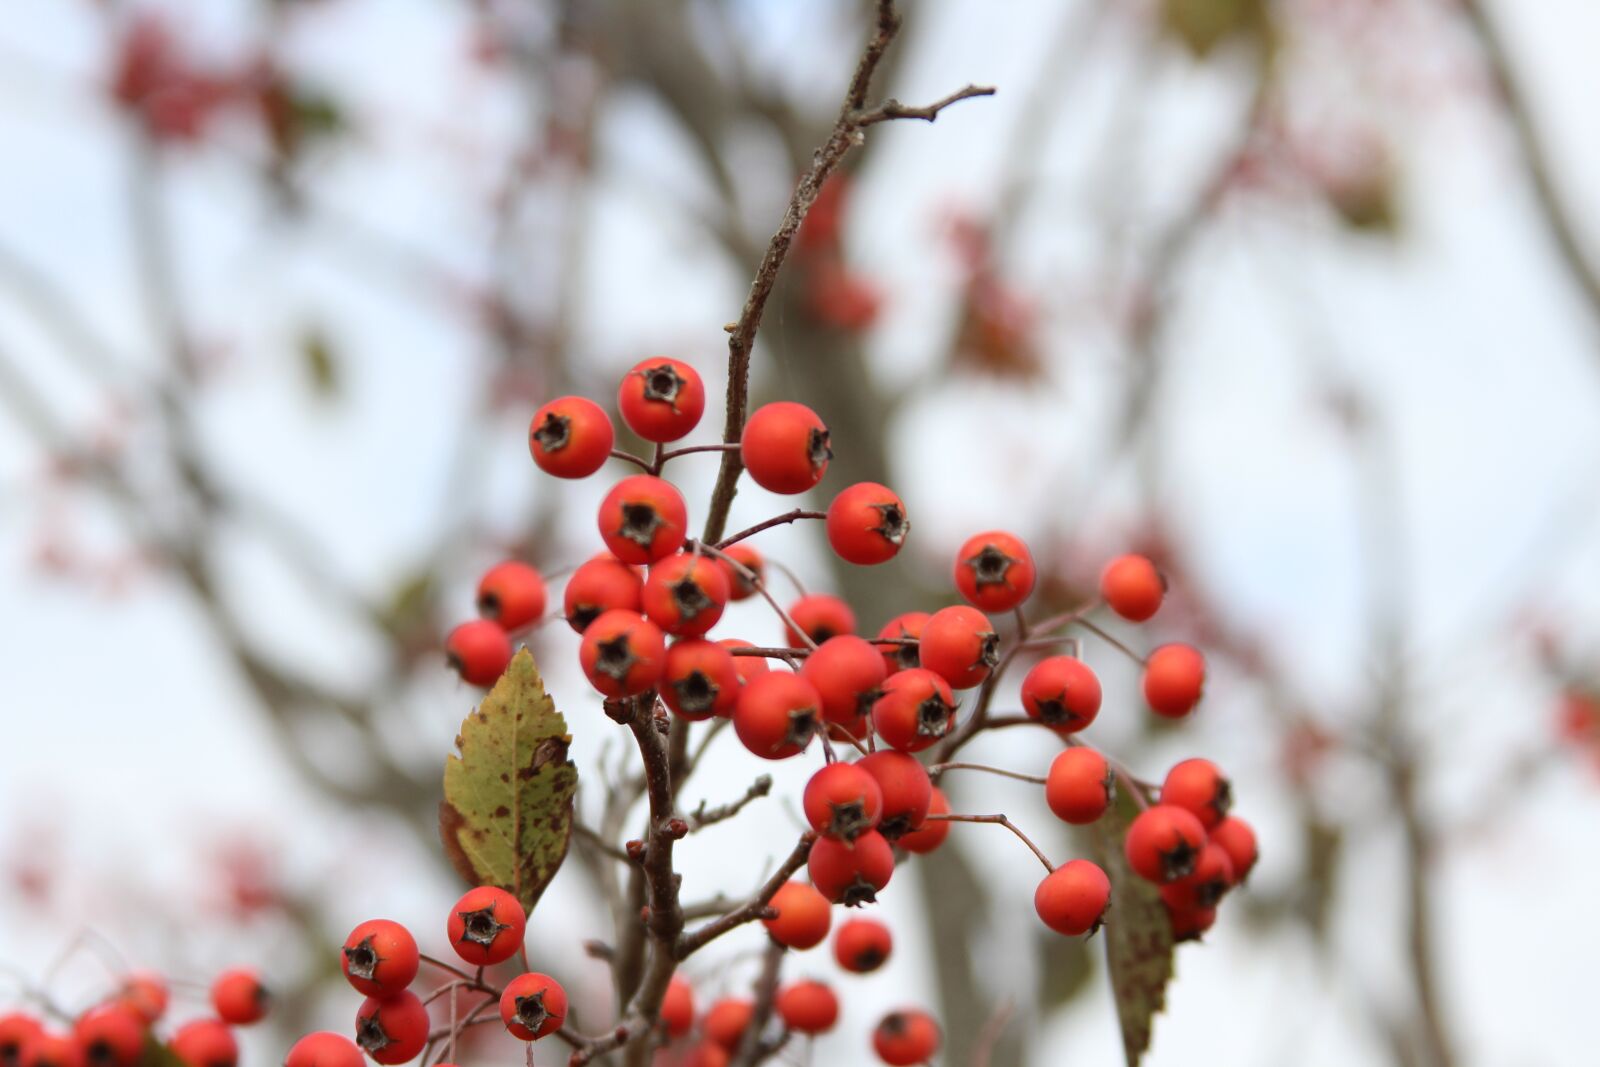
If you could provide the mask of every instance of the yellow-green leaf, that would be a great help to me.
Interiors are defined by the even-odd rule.
[[[522,649],[478,708],[464,719],[456,742],[460,754],[447,756],[439,824],[445,851],[458,873],[471,885],[495,885],[515,895],[529,913],[565,858],[572,831],[577,770],[567,757],[570,740],[564,719],[547,694],[530,652]]]

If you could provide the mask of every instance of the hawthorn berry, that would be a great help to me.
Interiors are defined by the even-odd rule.
[[[887,926],[874,919],[862,917],[849,919],[840,925],[835,935],[833,944],[835,959],[842,968],[853,973],[869,973],[876,970],[886,962],[892,949],[892,936]]]
[[[377,919],[364,922],[355,927],[345,940],[342,950],[341,966],[348,982],[359,992],[376,997],[394,994],[404,990],[416,977],[420,963],[417,943],[407,928],[390,920]]]
[[[657,626],[641,615],[627,610],[613,610],[603,614],[585,629],[579,651],[580,664],[591,684],[604,695],[615,698],[634,696],[647,691],[656,685],[664,670],[666,649],[663,635]]]
[[[876,896],[890,881],[894,868],[893,850],[886,839],[877,831],[867,831],[857,837],[852,844],[819,837],[812,846],[808,860],[808,869],[813,885],[830,901],[852,907],[875,902]]]
[[[1169,770],[1160,791],[1160,802],[1184,808],[1196,816],[1209,832],[1219,825],[1227,815],[1232,803],[1231,783],[1211,761],[1197,758],[1180,761]]]
[[[567,1015],[568,1001],[563,987],[551,977],[541,973],[531,972],[519,975],[507,984],[500,999],[499,1010],[506,1029],[515,1037],[524,1041],[535,1041],[561,1028]]]
[[[1224,850],[1229,858],[1235,884],[1244,882],[1258,859],[1258,848],[1255,833],[1248,823],[1236,817],[1230,816],[1225,818],[1210,832],[1209,839]]]
[[[699,721],[715,716],[730,717],[737,703],[742,684],[736,659],[723,645],[699,638],[686,638],[667,647],[659,689],[662,700],[674,713],[690,721]]]
[[[898,672],[888,677],[883,684],[883,694],[873,705],[872,722],[879,738],[891,747],[902,752],[915,752],[929,747],[947,734],[954,724],[956,700],[947,681],[932,670],[919,668]]]
[[[400,1064],[415,1058],[421,1051],[426,1041],[430,1025],[427,1008],[415,994],[408,990],[382,998],[370,997],[361,1005],[356,1017],[356,1042],[371,1059],[380,1064]]]
[[[670,980],[662,999],[658,1017],[670,1038],[682,1037],[692,1028],[694,1020],[694,997],[692,985],[680,975],[675,974]]]
[[[547,604],[547,590],[542,575],[532,565],[509,559],[489,569],[481,578],[477,590],[477,607],[482,616],[497,623],[504,631],[513,632],[538,622],[543,615]]]
[[[577,567],[568,579],[563,598],[563,613],[568,624],[580,635],[599,616],[609,610],[627,610],[637,613],[642,612],[641,596],[643,579],[637,568],[621,562],[609,552],[602,552]]]
[[[1074,859],[1055,869],[1040,882],[1035,892],[1035,908],[1041,920],[1051,929],[1064,935],[1075,936],[1098,929],[1109,901],[1111,887],[1108,877],[1099,866],[1087,860]]]
[[[1169,905],[1166,909],[1174,942],[1198,941],[1214,924],[1216,917],[1216,909],[1208,909],[1184,911],[1174,910]]]
[[[810,949],[825,940],[831,926],[831,907],[829,901],[814,887],[798,881],[789,881],[779,888],[767,905],[777,913],[774,917],[763,919],[763,924],[774,941],[789,948],[803,950]]]
[[[230,1025],[247,1025],[257,1022],[266,1016],[271,1004],[271,995],[254,970],[247,968],[234,968],[223,971],[215,978],[210,989],[210,999],[217,1016]]]
[[[1125,837],[1124,848],[1128,864],[1140,876],[1159,885],[1175,881],[1188,875],[1194,868],[1207,841],[1204,827],[1196,817],[1186,810],[1172,805],[1156,804],[1141,812],[1130,824]]]
[[[1208,842],[1201,852],[1192,871],[1185,877],[1160,887],[1161,898],[1171,909],[1181,911],[1200,911],[1215,908],[1234,881],[1234,873],[1227,852],[1217,844]]]
[[[980,611],[964,605],[944,608],[934,613],[925,624],[920,637],[919,654],[922,668],[936,672],[955,689],[971,688],[981,683],[998,663],[999,639],[990,620]]]
[[[742,601],[756,594],[758,583],[764,581],[765,561],[759,551],[746,542],[738,542],[721,551],[725,558],[718,558],[717,563],[724,571],[729,583],[731,600]],[[743,572],[748,570],[754,581]],[[735,567],[729,560],[736,562],[740,567]]]
[[[741,690],[733,715],[735,732],[746,748],[756,755],[769,760],[785,759],[806,749],[822,719],[821,699],[814,687],[800,675],[785,671],[772,671],[756,677]]]
[[[870,642],[851,634],[841,634],[825,640],[805,659],[800,674],[814,685],[822,700],[823,716],[829,723],[851,725],[868,712],[881,693],[880,687],[887,674],[883,658]]]
[[[364,1067],[365,1062],[359,1047],[344,1035],[326,1031],[309,1033],[301,1038],[290,1048],[282,1067]]]
[[[142,1018],[130,1005],[113,1001],[88,1010],[74,1022],[73,1033],[91,1067],[135,1067],[142,1058],[147,1027]]]
[[[43,1025],[33,1016],[18,1011],[0,1015],[0,1067],[18,1067],[27,1061],[32,1044],[44,1033]]]
[[[933,787],[927,771],[919,761],[903,752],[891,750],[879,750],[860,759],[854,765],[871,774],[878,784],[883,798],[882,814],[876,831],[889,840],[895,840],[922,825],[930,809]]]
[[[466,892],[451,908],[447,922],[447,933],[451,946],[459,957],[469,964],[488,965],[502,962],[514,955],[523,945],[527,917],[520,902],[509,892],[494,886],[481,886]]]
[[[719,1000],[711,1005],[704,1020],[703,1031],[707,1040],[729,1051],[737,1049],[753,1018],[754,1006],[749,999],[734,997],[728,997]]]
[[[729,649],[742,684],[747,685],[756,677],[770,672],[771,668],[764,657],[749,655],[733,655],[732,649],[757,647],[751,642],[736,638],[726,638],[715,642],[723,647]]]
[[[529,449],[535,463],[545,472],[558,477],[576,479],[592,475],[603,466],[614,446],[614,431],[610,418],[599,405],[584,397],[568,396],[551,401],[536,411],[529,428]]]
[[[625,478],[614,486],[601,503],[597,516],[599,531],[609,551],[626,564],[649,564],[673,554],[683,545],[687,527],[687,510],[682,496],[673,485],[657,477],[641,474]]]
[[[831,988],[817,980],[800,980],[784,987],[776,994],[775,1005],[778,1016],[789,1030],[812,1036],[830,1031],[836,1025],[840,1010],[838,998]]]
[[[828,429],[814,411],[798,402],[781,401],[764,405],[751,414],[741,435],[740,452],[743,464],[757,484],[775,493],[790,495],[805,492],[820,481],[832,457]]]
[[[662,443],[677,440],[691,432],[701,419],[706,401],[704,385],[698,372],[682,361],[663,357],[640,362],[625,375],[619,389],[618,406],[624,422],[640,437],[648,441]]]
[[[786,636],[791,647],[804,646],[801,631],[815,644],[820,645],[835,636],[854,634],[856,630],[856,618],[852,609],[839,597],[828,594],[813,594],[802,597],[789,606],[788,615],[798,629],[786,626]]]
[[[22,1067],[88,1067],[82,1046],[73,1035],[42,1030],[27,1046],[28,1059]]]
[[[900,847],[913,854],[927,854],[937,849],[949,835],[951,824],[947,819],[926,819],[922,824],[900,837],[897,843]],[[945,794],[939,788],[933,787],[928,815],[947,815],[952,811]]]
[[[169,992],[166,980],[159,974],[148,971],[135,971],[128,974],[122,981],[117,995],[119,999],[133,1007],[147,1023],[154,1023],[163,1016],[168,1006]]]
[[[1174,643],[1158,647],[1149,654],[1144,667],[1142,686],[1146,702],[1156,714],[1169,718],[1180,718],[1189,713],[1200,700],[1205,678],[1205,662],[1200,652],[1188,644]]]
[[[1045,658],[1034,666],[1025,677],[1021,687],[1021,698],[1024,709],[1029,716],[1064,734],[1073,733],[1088,727],[1097,716],[1102,703],[1102,690],[1097,675],[1077,657],[1058,655]]]
[[[954,570],[954,581],[959,592],[969,603],[987,613],[994,614],[1009,611],[1023,603],[1032,592],[1036,581],[1036,571],[1033,559],[1025,543],[1015,535],[1001,531],[990,531],[968,538],[957,554]]]
[[[889,673],[921,666],[918,641],[931,615],[925,612],[915,611],[903,613],[890,620],[878,633],[878,640],[893,643],[880,646],[882,655]]]
[[[1152,617],[1160,607],[1165,593],[1165,582],[1151,561],[1142,555],[1128,554],[1112,560],[1102,571],[1099,586],[1102,598],[1119,616],[1134,622],[1143,622]]]
[[[494,621],[478,619],[460,624],[451,631],[445,642],[447,662],[467,684],[482,687],[492,686],[501,676],[512,659],[513,651],[511,641],[504,629]]]
[[[1056,816],[1069,824],[1086,825],[1097,821],[1108,808],[1113,795],[1114,774],[1104,756],[1092,748],[1080,746],[1066,749],[1053,760],[1046,777],[1045,792],[1047,804]]]
[[[175,1031],[169,1043],[172,1053],[189,1067],[236,1067],[239,1057],[238,1045],[231,1029],[218,1019],[196,1019],[184,1024]],[[405,1059],[410,1059],[419,1052],[426,1035],[426,1015],[423,1011],[424,1024],[415,1046]],[[374,1053],[373,1058],[380,1063],[397,1063],[403,1060],[381,1059]],[[403,993],[399,996],[410,996],[415,1000],[413,994]]]
[[[820,769],[809,779],[803,794],[803,808],[810,824],[819,835],[849,842],[877,825],[882,814],[883,796],[876,779],[859,765],[845,762],[836,762]]]
[[[679,1063],[678,1067],[728,1067],[731,1061],[731,1054],[724,1046],[708,1039],[693,1047]]]
[[[678,636],[699,636],[705,634],[721,617],[731,595],[724,571],[710,557],[688,552],[669,556],[652,567],[642,589],[641,600],[645,614],[665,632]]]
[[[915,1009],[901,1009],[888,1014],[880,1022],[873,1033],[873,1047],[880,1059],[892,1067],[906,1067],[927,1062],[937,1053],[942,1043],[942,1034],[938,1025],[929,1013]]]
[[[829,542],[836,555],[852,564],[871,565],[886,562],[898,553],[910,529],[903,502],[893,491],[877,483],[863,482],[848,487],[835,496],[827,511],[826,531]]]

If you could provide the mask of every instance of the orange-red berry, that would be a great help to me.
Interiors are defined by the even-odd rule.
[[[828,430],[816,413],[806,406],[793,402],[781,401],[765,405],[753,412],[747,421],[741,437],[741,459],[752,478],[762,487],[779,494],[796,494],[806,491],[820,481],[832,456]]]
[[[826,531],[830,546],[839,557],[853,564],[870,565],[886,562],[899,552],[910,529],[903,502],[891,489],[875,483],[863,482],[851,486],[837,494],[827,510]]]
[[[889,1014],[880,1021],[873,1034],[873,1047],[880,1059],[891,1067],[908,1067],[928,1061],[938,1052],[942,1042],[942,1034],[938,1025],[928,1013],[915,1009],[902,1009]]]
[[[1100,593],[1107,603],[1119,616],[1134,622],[1142,622],[1152,617],[1160,607],[1165,591],[1165,583],[1151,561],[1142,555],[1130,554],[1116,558],[1106,565],[1100,577]]]
[[[637,613],[642,612],[641,595],[643,580],[636,568],[622,562],[608,552],[604,552],[578,566],[569,578],[564,592],[563,607],[566,620],[575,631],[582,634],[593,621],[609,610],[625,610]]]
[[[854,764],[871,774],[879,785],[883,798],[882,814],[876,832],[893,841],[922,825],[930,809],[933,787],[927,771],[917,759],[902,752],[890,750],[880,750],[864,757]]]
[[[882,814],[883,796],[876,778],[856,764],[836,762],[820,769],[809,779],[803,794],[803,808],[809,822],[819,835],[851,842],[861,834],[876,827]]]
[[[728,1067],[731,1061],[731,1053],[723,1046],[713,1041],[708,1040],[702,1042],[691,1049],[679,1063],[677,1067]]]
[[[503,991],[499,1005],[500,1014],[507,1031],[520,1040],[531,1041],[544,1037],[560,1028],[565,1020],[568,1008],[567,996],[562,986],[548,975],[534,972],[522,974],[510,981]]]
[[[81,1043],[72,1035],[43,1030],[27,1046],[28,1059],[22,1067],[87,1067],[87,1061]]]
[[[893,849],[881,834],[875,831],[868,831],[860,835],[850,844],[827,838],[817,838],[811,849],[808,861],[808,870],[814,886],[830,901],[852,907],[875,901],[877,893],[889,883],[894,867]]]
[[[364,1067],[365,1062],[359,1047],[346,1036],[332,1032],[322,1031],[308,1034],[300,1038],[290,1049],[284,1061],[284,1067]]]
[[[724,645],[698,638],[687,638],[673,643],[666,651],[663,671],[659,687],[661,698],[674,713],[690,721],[697,721],[716,716],[731,717],[738,700],[742,684],[736,660]]]
[[[1176,881],[1192,872],[1207,841],[1204,827],[1194,815],[1184,809],[1164,804],[1157,804],[1141,812],[1130,825],[1125,836],[1124,847],[1127,860],[1131,868],[1142,877],[1159,885]]]
[[[1174,942],[1198,941],[1214,924],[1216,917],[1216,909],[1206,909],[1194,911],[1183,911],[1175,910],[1168,906],[1167,912]]]
[[[887,674],[883,658],[871,643],[852,634],[842,634],[825,640],[806,658],[800,673],[815,686],[822,699],[823,716],[828,722],[848,726],[870,711],[873,704],[881,694],[881,686]]]
[[[733,716],[735,731],[746,748],[762,758],[776,760],[790,757],[805,750],[821,721],[820,697],[813,686],[798,675],[787,671],[772,671],[755,678],[742,689]]]
[[[791,647],[803,646],[802,632],[819,646],[834,636],[856,633],[856,618],[852,609],[839,597],[828,594],[813,594],[802,597],[789,606],[788,615],[800,632],[786,625],[786,636]]]
[[[539,621],[547,605],[547,590],[543,578],[537,569],[521,561],[509,560],[490,568],[481,578],[477,590],[477,604],[480,614],[509,632],[520,630]]]
[[[451,668],[468,684],[481,687],[491,687],[504,672],[512,659],[513,651],[509,636],[496,622],[478,618],[459,625],[452,630],[445,642],[446,659]]]
[[[893,942],[891,933],[887,926],[875,919],[862,917],[849,919],[840,925],[834,937],[833,946],[835,959],[844,970],[854,973],[869,973],[876,970],[886,962],[891,952]]]
[[[1045,792],[1047,804],[1058,818],[1073,825],[1087,825],[1099,819],[1108,808],[1113,794],[1114,775],[1106,759],[1096,750],[1086,747],[1073,747],[1062,752],[1053,760],[1046,777]]]
[[[1143,692],[1147,703],[1156,714],[1169,718],[1180,718],[1189,713],[1201,698],[1205,677],[1205,662],[1200,652],[1188,644],[1174,643],[1161,646],[1152,651],[1146,661],[1142,682]]]
[[[133,1007],[147,1023],[153,1023],[163,1016],[168,1006],[169,992],[166,980],[159,974],[148,971],[135,971],[128,974],[121,983],[117,997]]]
[[[896,616],[879,631],[878,639],[896,642],[879,645],[889,673],[921,666],[918,641],[931,615],[925,612],[913,611]]]
[[[583,397],[567,396],[548,402],[535,413],[529,426],[529,450],[536,464],[547,473],[564,478],[584,478],[594,473],[603,466],[614,446],[614,430],[609,417],[599,405]]]
[[[1041,881],[1035,892],[1035,909],[1040,918],[1050,929],[1065,935],[1074,936],[1093,931],[1099,927],[1110,898],[1110,882],[1104,871],[1097,865],[1087,860],[1075,859],[1055,869]]]
[[[184,1024],[175,1031],[169,1044],[172,1053],[189,1067],[236,1067],[239,1057],[239,1049],[231,1029],[218,1019],[197,1019]],[[422,1041],[426,1035],[426,1014],[424,1010],[424,1022],[422,1034],[405,1059],[410,1059],[420,1051]],[[375,1061],[382,1064],[404,1062],[400,1059],[386,1059],[368,1051]],[[397,995],[417,1000],[412,994],[405,992]]]
[[[657,477],[642,474],[628,477],[615,485],[603,500],[597,514],[599,531],[609,551],[626,564],[649,564],[679,551],[684,541],[687,528],[687,510],[682,496],[673,485]]]
[[[1102,692],[1098,677],[1086,664],[1072,656],[1058,655],[1046,658],[1034,666],[1025,677],[1021,689],[1021,698],[1024,709],[1029,716],[1065,734],[1082,730],[1093,722],[1101,708]]]
[[[1227,815],[1232,803],[1231,783],[1211,761],[1193,757],[1175,764],[1168,773],[1161,788],[1160,799],[1163,804],[1172,804],[1187,810],[1196,816],[1209,831],[1218,826]]]
[[[873,725],[880,739],[894,749],[906,752],[916,752],[931,746],[947,734],[954,724],[956,707],[954,694],[945,679],[931,670],[919,668],[898,672],[888,677],[883,684],[883,695],[873,704],[872,717]]]
[[[1009,611],[1023,603],[1032,592],[1036,581],[1036,571],[1033,559],[1025,543],[1014,535],[1001,531],[990,531],[970,537],[958,551],[954,568],[954,581],[959,592],[971,604],[987,613],[994,614]]]
[[[699,636],[705,634],[721,617],[731,595],[726,574],[711,557],[686,552],[669,556],[652,567],[642,589],[641,601],[645,614],[665,632],[679,636]]]
[[[664,671],[666,651],[664,638],[658,627],[639,614],[624,610],[613,610],[601,615],[584,632],[579,652],[580,665],[591,684],[604,695],[615,698],[638,695],[654,687]]]
[[[252,968],[232,968],[222,972],[214,979],[210,989],[210,1000],[218,1017],[231,1025],[249,1025],[264,1018],[271,1006],[272,997]]]
[[[361,923],[350,932],[342,948],[341,965],[347,980],[358,992],[377,997],[395,994],[405,989],[418,974],[419,954],[416,940],[403,925],[389,920],[375,919]]]
[[[1258,855],[1257,839],[1251,826],[1243,820],[1230,815],[1221,821],[1209,834],[1209,839],[1220,847],[1228,854],[1235,884],[1245,881],[1256,862]]]
[[[717,562],[729,580],[731,600],[740,601],[757,594],[757,583],[764,581],[765,561],[759,551],[746,542],[738,542],[721,551],[727,559],[718,557]],[[735,568],[730,559],[740,565]],[[749,572],[750,578],[744,572]]]
[[[1169,908],[1178,911],[1201,911],[1215,908],[1234,883],[1234,873],[1227,852],[1217,844],[1208,842],[1203,849],[1190,874],[1176,881],[1160,886],[1161,897]]]
[[[916,854],[927,854],[937,849],[945,841],[950,831],[950,820],[926,818],[922,824],[899,838],[898,845],[907,851]],[[952,810],[943,791],[934,786],[928,816],[948,815]]]
[[[816,1035],[830,1031],[836,1025],[840,1010],[838,998],[831,988],[817,980],[800,980],[784,987],[776,994],[775,1007],[778,1015],[789,1030],[808,1035]]]
[[[523,945],[527,917],[520,902],[509,892],[494,886],[482,886],[466,892],[451,908],[447,922],[447,934],[451,945],[458,956],[469,964],[486,965],[502,962],[514,955]]]
[[[729,997],[717,1001],[708,1009],[703,1028],[706,1039],[727,1050],[733,1050],[737,1048],[753,1018],[754,1006],[750,999]]]
[[[73,1033],[91,1067],[134,1067],[142,1060],[147,1025],[135,1009],[124,1003],[113,1001],[88,1010],[78,1018],[73,1027]]]
[[[981,683],[998,663],[999,638],[987,616],[974,608],[962,605],[944,608],[936,612],[928,619],[921,633],[919,653],[922,667],[937,673],[956,689],[971,688]]]
[[[683,1037],[692,1028],[694,1019],[694,995],[692,985],[680,975],[673,975],[663,996],[658,1018],[671,1038]]]
[[[18,1067],[29,1062],[32,1045],[44,1032],[44,1028],[37,1018],[22,1012],[0,1013],[0,1067]]]
[[[704,385],[697,370],[682,361],[663,357],[640,362],[625,375],[619,388],[618,405],[623,421],[639,436],[648,441],[662,443],[680,439],[694,429],[703,414],[706,400]]]
[[[739,648],[754,648],[753,643],[739,638],[725,638],[717,641],[716,643],[729,650],[733,658],[741,683],[747,685],[756,677],[770,672],[771,668],[764,657],[752,655],[733,655],[731,650]]]
[[[778,914],[762,921],[773,940],[789,948],[803,950],[812,948],[824,941],[831,926],[831,907],[829,901],[814,887],[798,881],[789,881],[779,888],[768,904]]]

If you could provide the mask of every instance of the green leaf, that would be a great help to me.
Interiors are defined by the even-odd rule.
[[[565,722],[546,693],[531,653],[521,649],[484,701],[463,722],[456,742],[460,754],[447,756],[439,824],[446,854],[459,874],[471,885],[495,885],[515,895],[529,913],[565,858],[572,831],[577,772],[566,756],[570,741]]]
[[[337,395],[340,384],[339,362],[330,338],[318,327],[312,326],[304,330],[299,341],[299,352],[307,379],[315,395],[323,400]]]
[[[1150,1046],[1154,1015],[1164,1007],[1165,988],[1173,973],[1173,941],[1168,918],[1157,888],[1132,872],[1125,859],[1123,841],[1128,826],[1140,810],[1135,799],[1120,788],[1113,806],[1095,825],[1094,844],[1112,885],[1110,907],[1102,933],[1128,1067],[1136,1067]]]
[[[141,1067],[187,1067],[186,1063],[175,1054],[170,1047],[147,1034],[139,1063]]]

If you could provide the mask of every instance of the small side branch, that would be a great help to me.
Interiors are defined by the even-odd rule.
[[[991,86],[969,85],[925,106],[907,106],[891,98],[873,109],[855,113],[852,118],[855,127],[862,128],[891,120],[912,119],[934,122],[943,110],[960,101],[970,98],[992,96],[997,90]]]
[[[1001,825],[1008,829],[1027,845],[1048,871],[1053,872],[1056,868],[1038,846],[1018,827],[1003,814],[987,815],[931,814],[925,817],[929,821],[943,821],[977,823]]]
[[[761,775],[748,788],[743,796],[731,802],[708,809],[705,802],[701,802],[689,817],[689,832],[693,833],[706,827],[733,817],[755,799],[769,795],[773,782],[769,775]]]
[[[680,938],[677,945],[676,958],[682,960],[730,930],[761,917],[775,893],[807,862],[815,836],[813,832],[803,834],[792,852],[754,896],[737,908]]]

